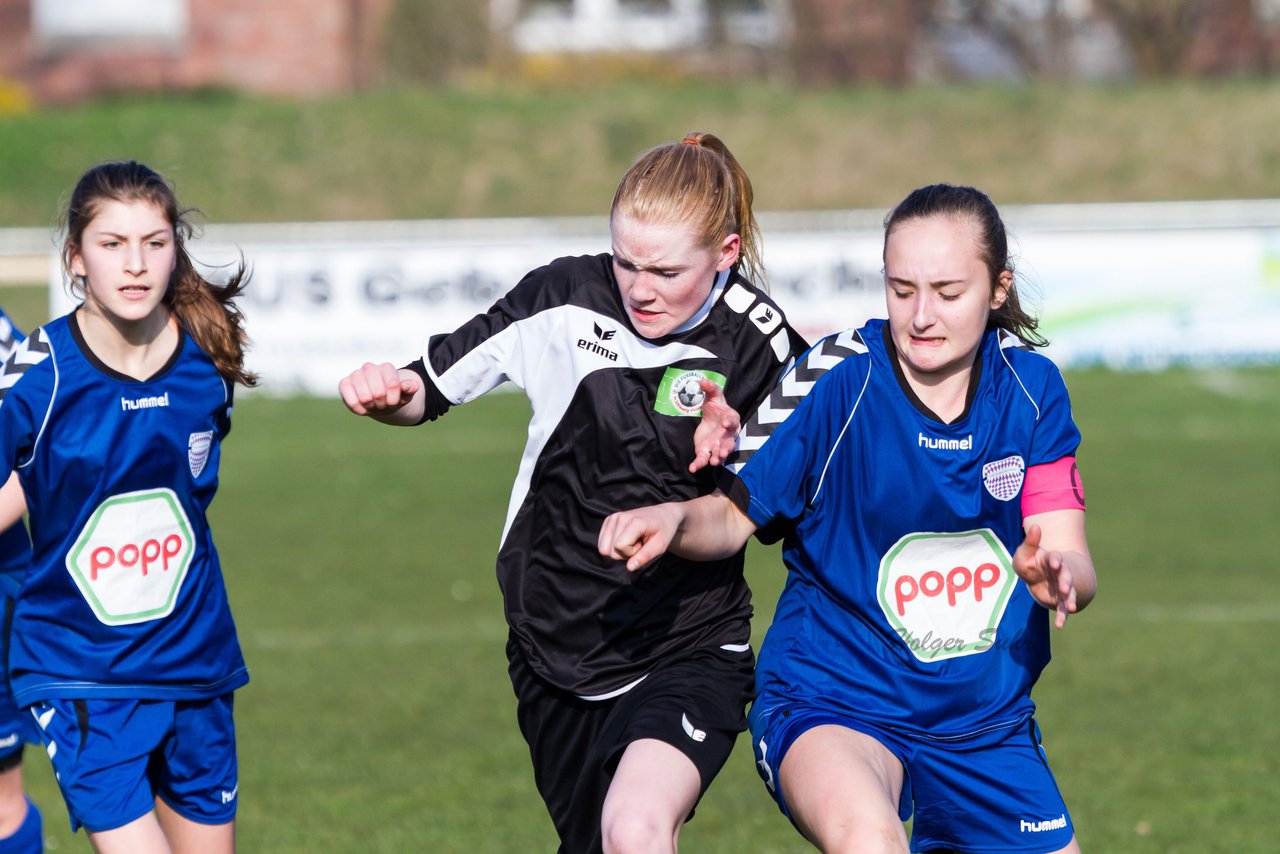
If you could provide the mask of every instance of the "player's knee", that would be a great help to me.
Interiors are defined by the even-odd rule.
[[[660,854],[675,850],[675,841],[678,825],[653,814],[636,810],[625,810],[618,813],[606,815],[602,828],[603,849],[606,854]]]
[[[896,818],[863,815],[830,822],[814,828],[809,837],[826,854],[904,854],[909,850],[904,827]]]

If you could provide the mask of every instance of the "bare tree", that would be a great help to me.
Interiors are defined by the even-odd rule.
[[[1189,74],[1194,71],[1192,57],[1198,34],[1213,11],[1213,5],[1205,0],[1092,0],[1097,11],[1111,22],[1131,52],[1139,75],[1152,77]]]
[[[933,29],[956,27],[969,31],[994,47],[1023,77],[1066,77],[1072,73],[1071,43],[1078,16],[1067,7],[1079,8],[1068,0],[924,0],[924,17]]]
[[[793,29],[792,64],[796,78],[806,83],[823,84],[868,80],[892,83],[907,82],[910,68],[910,53],[918,28],[923,3],[919,0],[793,0],[791,8]]]

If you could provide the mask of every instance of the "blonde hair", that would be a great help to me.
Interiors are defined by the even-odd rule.
[[[691,132],[679,142],[661,145],[642,152],[623,177],[614,196],[610,214],[623,213],[641,222],[687,223],[698,232],[702,246],[714,247],[731,234],[738,234],[741,242],[740,255],[735,265],[755,284],[766,288],[767,282],[762,256],[762,235],[752,210],[753,189],[746,172],[719,138],[709,133]]]
[[[233,301],[248,284],[248,275],[243,260],[226,285],[215,285],[204,278],[195,267],[185,247],[193,231],[188,216],[194,211],[181,208],[171,185],[155,171],[135,161],[105,162],[86,171],[76,184],[64,215],[66,237],[62,252],[63,266],[71,280],[73,292],[82,297],[82,286],[71,272],[71,259],[80,250],[85,229],[106,201],[147,202],[161,211],[174,230],[176,264],[163,300],[187,332],[213,361],[219,373],[227,380],[249,386],[257,385],[257,375],[245,369],[243,363],[248,340],[243,328],[243,316]]]

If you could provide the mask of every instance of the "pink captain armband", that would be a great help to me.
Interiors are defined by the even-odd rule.
[[[1085,510],[1085,500],[1083,486],[1075,456],[1067,456],[1053,462],[1029,467],[1026,472],[1021,501],[1021,510],[1023,518],[1050,511],[1071,509]]]

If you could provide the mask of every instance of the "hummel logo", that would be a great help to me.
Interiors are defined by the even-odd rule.
[[[1067,824],[1065,814],[1061,814],[1058,818],[1034,821],[1029,821],[1025,819],[1020,819],[1020,832],[1024,833],[1029,832],[1036,833],[1066,828]]]
[[[16,733],[0,740],[0,749],[12,747],[18,743],[19,737]]]
[[[613,339],[616,334],[616,330],[604,330],[597,324],[593,324],[596,338],[602,341],[608,341]]]
[[[687,736],[696,742],[703,742],[707,735],[706,731],[695,728],[686,715],[682,713],[682,726]]]
[[[160,407],[168,407],[170,404],[168,391],[159,396],[142,397],[131,399],[122,397],[120,400],[122,411],[135,411],[141,409],[146,409]]]
[[[226,804],[236,799],[238,792],[238,781],[236,785],[231,791],[222,790],[221,795],[222,804]]]
[[[922,448],[937,450],[973,450],[973,437],[971,433],[963,439],[947,439],[929,436],[919,432],[918,437],[918,445]]]

